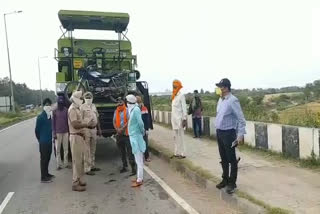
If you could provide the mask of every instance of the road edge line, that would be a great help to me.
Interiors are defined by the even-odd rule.
[[[148,167],[146,166],[144,166],[144,170],[156,181],[157,181],[160,186],[178,203],[182,208],[190,214],[199,214],[199,212],[198,212],[181,197],[171,188],[159,177]]]
[[[0,214],[2,214],[2,213],[6,206],[7,205],[14,194],[14,192],[9,192],[6,197],[3,201],[0,206]]]

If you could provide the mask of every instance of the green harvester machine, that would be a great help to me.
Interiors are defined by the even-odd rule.
[[[146,107],[149,109],[149,116],[151,122],[151,107],[147,81],[138,81],[140,77],[140,72],[136,70],[137,64],[137,56],[132,54],[132,48],[130,40],[126,36],[129,19],[129,14],[125,13],[82,11],[60,10],[58,14],[62,27],[63,34],[58,41],[58,47],[55,51],[55,58],[58,63],[58,71],[56,74],[56,91],[57,95],[64,95],[68,103],[71,93],[76,90],[89,91],[94,95],[94,102],[98,110],[100,117],[100,123],[103,136],[108,137],[115,133],[113,126],[113,114],[116,108],[116,101],[119,96],[123,98],[128,94],[133,94],[142,96]],[[114,31],[118,36],[118,40],[102,40],[82,39],[74,38],[72,33],[76,30],[95,30]]]

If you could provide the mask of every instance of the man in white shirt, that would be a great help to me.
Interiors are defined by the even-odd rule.
[[[174,137],[175,149],[174,154],[171,158],[175,157],[181,159],[186,158],[185,154],[184,135],[184,128],[186,127],[187,123],[187,111],[185,97],[180,91],[183,86],[179,80],[174,80],[173,82],[172,103],[172,113],[171,118],[172,128],[174,132]]]

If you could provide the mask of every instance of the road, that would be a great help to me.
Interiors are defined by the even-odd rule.
[[[6,206],[1,214],[35,214],[49,214],[53,213],[66,214],[121,214],[125,213],[154,214],[175,214],[190,213],[183,208],[175,196],[172,196],[171,192],[161,187],[157,181],[152,178],[145,171],[144,184],[142,187],[134,189],[130,187],[131,182],[131,178],[128,173],[120,174],[119,171],[121,164],[118,151],[114,142],[106,139],[100,139],[97,148],[97,166],[103,169],[94,176],[86,177],[88,185],[86,192],[79,193],[71,191],[71,184],[72,170],[68,169],[64,169],[60,171],[55,171],[55,165],[54,156],[52,156],[50,167],[50,172],[56,176],[54,183],[44,184],[40,183],[39,155],[38,144],[34,136],[35,119],[31,119],[8,129],[0,131],[0,203],[2,203],[9,192],[14,192],[13,196]],[[186,180],[177,173],[170,169],[166,163],[152,156],[152,161],[148,167],[154,174],[162,179],[168,187],[178,195],[191,207],[199,213],[242,213],[236,205],[227,202],[198,187],[194,184]]]

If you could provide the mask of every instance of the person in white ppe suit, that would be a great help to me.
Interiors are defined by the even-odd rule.
[[[184,94],[182,94],[180,90],[183,86],[179,80],[174,80],[173,82],[172,103],[172,111],[171,120],[172,128],[174,132],[174,139],[175,147],[174,154],[171,158],[175,157],[181,159],[186,158],[185,154],[184,133],[184,128],[186,127],[187,123],[187,110],[185,98]]]

